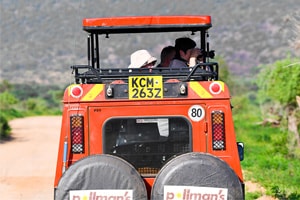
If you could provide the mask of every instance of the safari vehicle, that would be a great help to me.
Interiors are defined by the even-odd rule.
[[[229,90],[225,83],[218,80],[219,63],[209,61],[215,53],[209,49],[208,36],[208,31],[211,26],[211,16],[130,16],[124,17],[98,18],[83,19],[83,30],[87,32],[87,64],[71,66],[75,78],[74,83],[66,88],[63,99],[63,113],[55,180],[54,185],[54,199],[59,200],[65,199],[76,200],[126,200],[130,199],[141,200],[145,199],[160,200],[201,200],[244,199],[244,183],[240,162],[243,158],[243,144],[236,141],[232,115]],[[102,47],[102,40],[107,40],[113,34],[171,33],[171,32],[187,32],[198,38],[199,48],[203,49],[203,62],[188,68],[174,68],[130,69],[126,66],[102,66],[99,52]],[[204,66],[211,70],[203,70]]]

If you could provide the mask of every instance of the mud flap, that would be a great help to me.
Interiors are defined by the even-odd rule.
[[[59,182],[55,194],[55,200],[69,200],[69,191],[82,190],[132,190],[132,195],[133,199],[147,200],[147,191],[143,180],[140,175],[131,164],[124,160],[118,157],[110,155],[94,155],[92,156],[86,157],[78,161],[69,167],[69,169],[64,173]]]
[[[160,171],[155,180],[152,190],[151,195],[151,199],[160,200],[164,200],[164,192],[165,186],[169,187],[176,186],[190,186],[186,188],[201,187],[209,189],[218,188],[224,188],[227,192],[228,200],[240,200],[244,199],[242,185],[239,179],[229,165],[222,160],[212,155],[203,153],[197,153],[193,152],[181,155],[169,161]],[[185,195],[191,195],[191,193],[182,194],[177,190],[174,196],[175,200],[179,196],[183,197]],[[222,199],[222,196],[219,193],[214,196],[220,195],[217,199]],[[208,195],[207,193],[204,199],[207,199]],[[202,194],[197,193],[198,197]],[[201,195],[204,197],[204,193]]]

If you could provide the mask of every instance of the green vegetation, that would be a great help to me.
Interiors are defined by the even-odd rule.
[[[261,72],[258,77],[258,84],[260,88],[260,97],[263,103],[264,103],[270,99],[273,101],[278,102],[284,107],[289,106],[296,107],[296,96],[300,94],[300,63],[299,59],[294,59],[286,58],[288,59],[281,60],[274,63],[274,65],[268,66],[263,66],[259,68],[262,68]]]
[[[7,137],[8,137],[11,130],[11,128],[9,127],[7,119],[1,114],[0,115],[0,139]]]
[[[8,121],[12,119],[21,117],[39,115],[57,115],[61,114],[61,101],[64,89],[57,86],[53,86],[41,85],[34,83],[22,84],[18,84],[12,85],[7,81],[3,81],[0,85],[0,139],[8,137],[10,133],[10,129]]]
[[[279,199],[300,199],[300,192],[299,188],[300,176],[300,148],[299,144],[300,122],[300,109],[296,103],[296,96],[300,96],[300,61],[288,58],[282,61],[278,61],[273,65],[267,66],[263,66],[263,69],[256,80],[256,84],[247,84],[256,89],[246,94],[234,96],[232,101],[236,132],[238,141],[243,141],[245,145],[245,159],[242,163],[242,167],[245,172],[245,179],[260,183],[267,190],[267,194],[275,197]],[[293,118],[295,119],[297,130],[291,130],[289,120]],[[250,193],[246,195],[247,199],[254,199],[258,198],[257,193]]]
[[[255,193],[250,193],[246,194],[246,199],[257,199],[262,195],[258,192],[253,192]]]
[[[238,141],[243,141],[245,145],[245,158],[242,162],[242,167],[245,172],[246,180],[251,180],[255,182],[259,182],[263,187],[267,189],[267,194],[274,196],[276,193],[272,189],[276,187],[286,192],[286,196],[291,195],[299,194],[300,170],[300,160],[290,156],[287,147],[287,141],[288,131],[280,129],[279,127],[272,127],[272,125],[261,125],[261,117],[257,115],[260,111],[258,106],[250,102],[248,97],[242,98],[233,98],[233,105],[240,105],[234,108],[235,115],[234,115],[237,137]]]

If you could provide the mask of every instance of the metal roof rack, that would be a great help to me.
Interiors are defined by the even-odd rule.
[[[97,83],[110,83],[116,80],[121,80],[128,83],[128,76],[155,76],[159,75],[163,77],[164,81],[171,79],[176,79],[180,81],[187,81],[194,80],[201,81],[214,80],[218,80],[218,63],[212,62],[209,63],[201,63],[193,67],[187,68],[171,68],[167,67],[155,68],[144,68],[138,69],[120,68],[116,68],[96,69],[91,66],[87,65],[78,65],[70,66],[73,70],[75,77],[75,81],[77,84],[82,83],[88,84]],[[204,69],[210,69],[208,70]]]

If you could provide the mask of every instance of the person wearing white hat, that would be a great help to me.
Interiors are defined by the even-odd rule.
[[[131,54],[130,59],[131,64],[127,67],[129,68],[153,68],[157,60],[158,59],[154,57],[146,50],[138,50]]]

